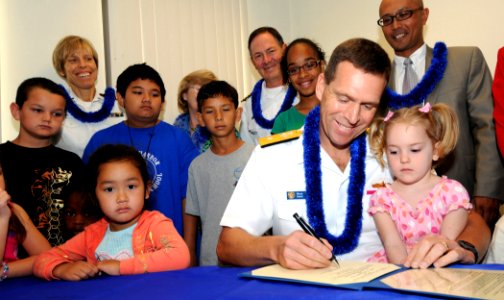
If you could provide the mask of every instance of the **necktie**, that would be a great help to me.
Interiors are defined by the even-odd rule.
[[[403,84],[403,94],[406,94],[410,92],[416,85],[418,81],[417,75],[416,74],[412,67],[413,62],[412,62],[410,58],[406,58],[404,62],[405,72],[405,74]]]

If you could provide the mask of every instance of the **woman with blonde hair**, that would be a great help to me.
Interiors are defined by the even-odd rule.
[[[96,91],[96,83],[98,75],[98,56],[96,51],[91,42],[84,38],[79,36],[70,35],[65,37],[59,41],[54,50],[52,59],[54,68],[58,75],[67,82],[66,90],[68,94],[67,101],[67,109],[68,113],[60,137],[56,142],[56,146],[75,153],[82,157],[84,149],[92,135],[96,132],[124,120],[124,117],[115,99],[115,92],[113,88],[108,87],[103,95]]]
[[[191,139],[200,152],[204,152],[209,146],[209,141],[210,135],[204,128],[199,126],[197,118],[198,107],[197,98],[198,93],[201,87],[209,82],[217,80],[217,76],[209,70],[201,69],[190,73],[183,78],[179,84],[177,100],[178,107],[181,113],[175,120],[174,125],[175,126],[185,131],[191,138]]]

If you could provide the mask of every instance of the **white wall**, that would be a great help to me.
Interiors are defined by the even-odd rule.
[[[115,84],[115,78],[127,67],[132,64],[145,62],[157,70],[162,76],[167,92],[163,119],[171,123],[179,113],[176,99],[179,82],[187,74],[198,69],[208,69],[214,72],[219,79],[226,80],[237,89],[240,95],[249,90],[250,86],[244,86],[249,70],[244,71],[244,65],[249,62],[246,53],[246,45],[242,38],[249,33],[241,24],[246,14],[246,6],[244,0],[108,0],[111,65],[112,84]]]
[[[378,10],[381,0],[278,0],[248,0],[249,24],[260,25],[264,23],[277,24],[287,42],[298,37],[312,38],[320,44],[329,57],[332,51],[340,42],[353,37],[363,37],[376,41],[386,49],[388,53],[392,55],[393,51],[388,45],[376,21],[379,17]],[[424,6],[431,9],[424,36],[427,43],[432,46],[437,41],[443,41],[449,46],[479,46],[482,50],[493,75],[496,62],[497,50],[504,45],[504,19],[501,15],[504,11],[504,0],[487,0],[483,1],[465,0],[424,0]],[[265,9],[266,5],[272,8],[269,12]]]
[[[379,0],[230,0],[146,0],[103,0],[109,6],[110,26],[116,28],[111,36],[110,47],[113,51],[109,62],[112,84],[116,78],[117,74],[130,64],[137,63],[141,58],[159,68],[168,90],[167,101],[171,101],[165,113],[165,120],[170,122],[177,113],[174,102],[176,86],[183,75],[198,68],[209,68],[215,70],[218,76],[235,84],[242,95],[247,94],[258,77],[249,61],[246,47],[248,33],[260,26],[268,25],[277,28],[288,42],[300,36],[311,38],[318,42],[329,55],[338,43],[352,37],[365,37],[379,42],[388,52],[392,53],[377,25]],[[51,64],[52,50],[59,39],[68,34],[82,35],[90,39],[97,49],[100,58],[105,58],[103,33],[102,0],[97,0],[0,0],[0,136],[2,142],[16,137],[17,127],[11,118],[8,106],[15,96],[15,90],[21,81],[31,76],[46,76],[61,83]],[[463,45],[478,45],[482,50],[493,74],[495,66],[497,49],[504,45],[504,0],[424,0],[425,6],[431,8],[425,35],[427,43],[432,45],[439,40],[445,41],[448,46]],[[242,52],[241,68],[230,69],[221,67],[215,62],[230,59],[236,62],[237,57],[230,57],[229,46],[221,43],[241,32],[241,36],[234,52]],[[219,31],[226,33],[217,44],[212,38],[205,37],[203,49],[195,50],[199,41],[192,36],[193,31],[204,32],[204,37]],[[98,90],[103,90],[105,86],[105,75],[104,64],[100,63]],[[150,29],[157,27],[165,29],[164,36]],[[156,15],[156,11],[165,11],[161,16]],[[192,12],[192,16],[188,18],[183,17]]]
[[[16,138],[18,130],[18,124],[10,117],[9,104],[14,101],[17,87],[24,80],[30,77],[40,76],[49,78],[59,83],[64,82],[56,73],[52,66],[52,52],[58,41],[63,37],[70,34],[76,34],[88,38],[94,45],[100,58],[104,58],[103,24],[100,0],[0,0],[0,100],[1,126],[0,135],[2,142]],[[98,84],[98,90],[103,90],[105,86],[105,66],[101,62],[99,71]]]
[[[285,43],[287,43],[297,37],[293,32],[291,27],[292,11],[292,0],[247,0],[247,17],[248,15],[247,25],[249,34],[258,27],[269,26],[278,30],[282,36]],[[260,79],[260,76],[251,63],[250,59],[248,59],[248,64],[252,74],[253,74],[251,86]],[[302,3],[300,8],[301,10],[307,3]],[[248,42],[248,36],[246,36],[245,44]]]

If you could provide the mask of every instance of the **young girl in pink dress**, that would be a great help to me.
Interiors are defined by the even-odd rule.
[[[376,190],[370,201],[369,212],[373,217],[384,248],[369,259],[369,261],[402,264],[413,247],[423,236],[431,234],[441,234],[451,240],[456,239],[466,225],[469,211],[472,207],[468,193],[459,182],[436,175],[433,168],[439,161],[453,150],[457,142],[459,131],[458,123],[455,113],[445,104],[427,104],[422,107],[417,106],[388,113],[386,117],[376,119],[371,126],[369,134],[370,148],[383,166],[384,164],[383,155],[385,154],[390,171],[394,179],[392,183]]]

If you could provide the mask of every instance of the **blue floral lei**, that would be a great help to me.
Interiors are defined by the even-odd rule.
[[[295,89],[289,84],[288,90],[285,97],[281,107],[279,111],[276,115],[272,120],[266,120],[262,114],[261,99],[262,84],[264,80],[263,78],[256,83],[254,87],[251,95],[252,99],[252,107],[253,117],[258,125],[265,129],[272,129],[276,118],[280,113],[292,107],[295,97],[297,93]]]
[[[303,145],[304,149],[304,159],[307,211],[309,222],[320,236],[326,238],[333,247],[333,253],[336,255],[347,253],[352,251],[357,247],[362,227],[362,199],[365,182],[366,134],[362,134],[351,143],[350,148],[350,162],[351,166],[349,187],[347,191],[348,199],[345,228],[341,235],[337,237],[329,233],[325,221],[325,217],[323,207],[323,200],[321,163],[320,148],[319,123],[320,117],[320,107],[316,106],[308,115],[305,124]]]
[[[433,52],[433,58],[429,68],[422,79],[408,94],[400,95],[391,89],[387,87],[385,94],[387,105],[390,109],[395,110],[405,107],[409,107],[422,104],[428,96],[442,79],[447,65],[447,48],[445,44],[441,42],[437,42],[434,47]]]
[[[98,111],[90,112],[85,112],[77,106],[64,87],[62,87],[66,95],[67,112],[76,119],[84,123],[95,123],[100,122],[104,120],[109,117],[114,106],[115,100],[115,93],[114,89],[109,87],[105,89],[104,97],[104,101],[102,107]]]

